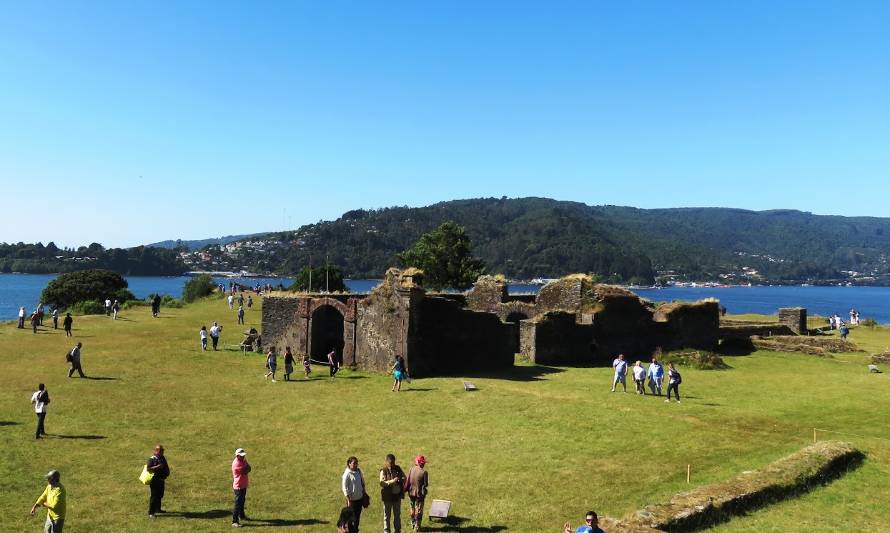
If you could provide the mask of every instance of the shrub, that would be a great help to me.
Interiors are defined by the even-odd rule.
[[[678,352],[666,353],[662,355],[662,362],[665,364],[671,362],[679,366],[686,366],[701,370],[721,370],[730,368],[718,354],[705,351],[693,351],[689,352]]]
[[[870,318],[868,318],[861,321],[860,324],[861,325],[865,327],[874,328],[878,326],[878,322],[874,319]]]
[[[185,283],[184,286],[182,299],[186,302],[192,302],[198,299],[212,294],[217,285],[209,274],[202,274],[192,278]]]
[[[185,305],[183,301],[175,298],[169,295],[164,295],[161,300],[162,307],[175,308],[181,308]]]
[[[141,300],[135,299],[126,301],[121,305],[121,309],[125,310],[130,309],[136,307],[146,307],[150,305],[149,302]]]
[[[135,298],[127,288],[128,284],[125,279],[120,275],[112,271],[99,269],[91,269],[75,272],[62,274],[48,283],[41,294],[41,300],[44,304],[61,308],[67,308],[79,302],[103,302],[106,298],[115,299],[122,303]]]
[[[89,300],[85,301],[77,302],[67,307],[67,312],[77,315],[100,315],[105,314],[105,309],[104,302],[94,301]]]

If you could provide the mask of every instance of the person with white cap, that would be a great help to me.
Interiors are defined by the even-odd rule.
[[[232,527],[241,527],[240,521],[247,518],[244,511],[246,496],[249,480],[248,475],[251,470],[251,466],[246,459],[246,451],[242,448],[235,449],[235,456],[232,465],[233,484],[234,496],[234,504],[232,516]]]
[[[66,512],[66,494],[64,486],[60,482],[60,473],[55,470],[51,470],[45,476],[48,482],[48,485],[32,507],[30,514],[34,515],[38,507],[42,506],[47,508],[47,516],[44,528],[44,533],[62,533]]]

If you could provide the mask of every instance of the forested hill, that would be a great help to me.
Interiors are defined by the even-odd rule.
[[[232,263],[258,269],[292,274],[308,263],[310,254],[315,265],[321,264],[326,256],[349,277],[378,277],[396,261],[395,254],[409,247],[420,235],[449,220],[465,226],[473,242],[475,254],[485,261],[489,272],[503,273],[512,278],[554,277],[573,272],[593,272],[608,280],[623,282],[652,282],[655,278],[699,281],[756,282],[818,282],[851,280],[862,283],[890,283],[890,218],[822,216],[788,210],[758,212],[717,208],[642,209],[612,206],[597,206],[540,198],[503,199],[452,200],[420,208],[398,207],[347,212],[337,220],[304,226],[295,231],[265,235],[263,249],[246,246],[233,252]]]
[[[97,243],[77,248],[59,248],[52,242],[31,244],[21,243],[14,244],[0,243],[0,272],[40,273],[39,274],[68,272],[96,268],[108,269],[124,275],[180,275],[188,269],[180,259],[177,251],[140,246],[128,249],[112,248],[107,249]]]

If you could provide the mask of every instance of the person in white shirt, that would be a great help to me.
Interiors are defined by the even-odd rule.
[[[37,418],[37,425],[35,434],[35,438],[39,439],[46,434],[44,426],[47,406],[50,401],[49,395],[45,388],[45,386],[42,382],[38,387],[38,391],[34,392],[31,398],[31,402],[34,407]]]
[[[111,315],[111,310],[112,302],[110,299],[106,299],[105,302],[105,307],[106,315],[109,316]]]
[[[230,309],[234,309],[234,298],[233,294],[229,294],[227,298],[228,306],[229,304]]]
[[[351,508],[354,511],[356,531],[359,531],[360,519],[366,492],[365,485],[362,473],[358,466],[359,462],[355,456],[352,456],[347,459],[347,467],[342,475],[341,484],[342,491],[346,499],[346,506]]]
[[[646,376],[646,369],[642,365],[641,361],[637,360],[633,369],[633,377],[636,388],[636,392],[641,395],[645,395],[644,389],[644,385]]]
[[[201,344],[201,347],[202,351],[206,351],[207,347],[207,328],[203,324],[199,332]]]
[[[628,366],[623,354],[619,354],[618,358],[614,360],[612,365],[615,372],[611,392],[615,392],[616,386],[619,382],[623,385],[625,394],[627,392],[626,381],[626,377],[628,369]]]
[[[26,314],[24,305],[19,309],[18,318],[18,328],[20,329],[24,329],[25,318]]]
[[[217,322],[213,322],[213,324],[210,330],[210,334],[212,345],[213,350],[217,352],[217,348],[220,334],[222,328]]]

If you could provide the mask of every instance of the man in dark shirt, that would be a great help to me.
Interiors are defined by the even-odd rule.
[[[63,326],[67,337],[72,336],[72,329],[73,319],[70,313],[66,313],[66,316],[63,321]]]
[[[148,459],[147,466],[148,471],[154,474],[150,483],[149,518],[155,518],[156,513],[166,512],[162,510],[162,500],[164,496],[165,488],[165,481],[170,472],[168,464],[164,454],[164,448],[159,443],[156,447],[152,456]]]

